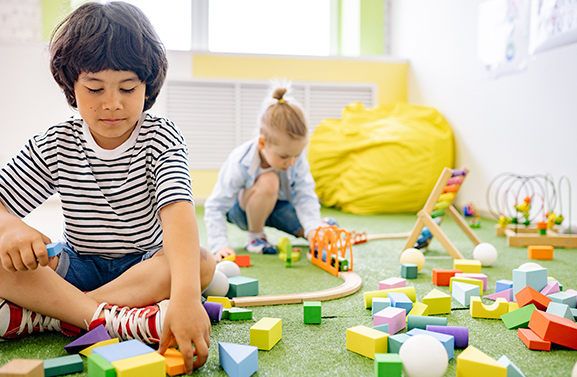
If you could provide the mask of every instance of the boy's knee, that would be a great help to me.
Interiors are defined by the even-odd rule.
[[[280,184],[278,175],[275,171],[272,171],[259,175],[255,184],[260,192],[267,195],[277,195],[279,190]]]
[[[201,266],[200,270],[201,282],[201,290],[204,291],[212,281],[214,275],[216,264],[215,260],[211,253],[203,246],[201,244],[200,249],[200,254]]]

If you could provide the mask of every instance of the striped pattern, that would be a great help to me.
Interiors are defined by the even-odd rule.
[[[162,228],[157,211],[164,206],[177,201],[193,201],[188,163],[187,149],[183,136],[175,125],[166,119],[153,117],[147,114],[139,123],[136,130],[138,134],[134,144],[112,158],[94,150],[85,136],[82,119],[74,119],[52,126],[45,133],[35,136],[11,162],[0,171],[0,199],[10,212],[22,218],[56,192],[60,195],[65,223],[64,240],[79,254],[96,253],[109,258],[117,257],[130,253],[142,253],[162,247]]]

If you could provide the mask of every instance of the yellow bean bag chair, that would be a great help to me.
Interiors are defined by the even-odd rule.
[[[399,102],[367,109],[360,103],[353,103],[344,109],[342,119],[325,119],[315,130],[310,140],[309,157],[311,171],[316,183],[316,192],[324,205],[337,208],[343,211],[358,214],[399,213],[417,212],[423,207],[444,167],[452,168],[454,161],[454,144],[452,131],[449,124],[439,112],[433,108],[412,105]]]

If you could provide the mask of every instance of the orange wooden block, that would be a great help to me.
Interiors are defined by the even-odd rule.
[[[163,355],[166,361],[166,373],[170,376],[180,375],[185,373],[185,365],[183,357],[181,353],[177,349],[173,348],[168,348],[164,355]]]
[[[236,255],[236,257],[234,261],[239,267],[249,267],[251,266],[250,255]]]
[[[21,359],[14,359],[0,367],[0,376],[13,377],[44,377],[44,365],[43,360]]]
[[[553,258],[554,250],[553,246],[545,245],[528,245],[528,259],[545,260],[552,260]]]
[[[544,340],[570,348],[577,349],[577,324],[569,319],[565,318],[538,310],[534,310],[529,323],[529,328]]]
[[[546,341],[542,339],[535,333],[531,329],[523,328],[518,328],[518,335],[520,339],[529,349],[534,350],[551,351],[551,341]]]
[[[439,286],[450,286],[450,279],[455,276],[456,273],[460,273],[463,271],[456,269],[446,270],[438,269],[434,269],[432,270],[433,274],[432,279],[434,285]]]
[[[540,310],[546,310],[548,306],[551,301],[552,300],[529,286],[527,286],[520,291],[514,296],[519,306],[522,307],[532,303]]]

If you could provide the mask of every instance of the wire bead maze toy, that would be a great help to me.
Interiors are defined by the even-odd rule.
[[[336,276],[342,271],[353,271],[353,266],[352,239],[351,235],[348,231],[338,228],[335,224],[327,227],[319,227],[316,231],[310,246],[311,262],[315,265]],[[350,261],[346,258],[347,250],[349,251]]]
[[[489,184],[486,195],[489,212],[498,220],[495,233],[499,236],[507,236],[508,246],[549,245],[556,247],[577,247],[577,236],[571,234],[571,187],[569,179],[564,176],[560,178],[557,189],[551,175],[522,175],[508,172],[497,175]],[[567,183],[569,204],[568,219],[568,235],[559,234],[558,229],[564,222],[561,188],[563,182]],[[555,213],[558,198],[559,200],[559,214]]]

